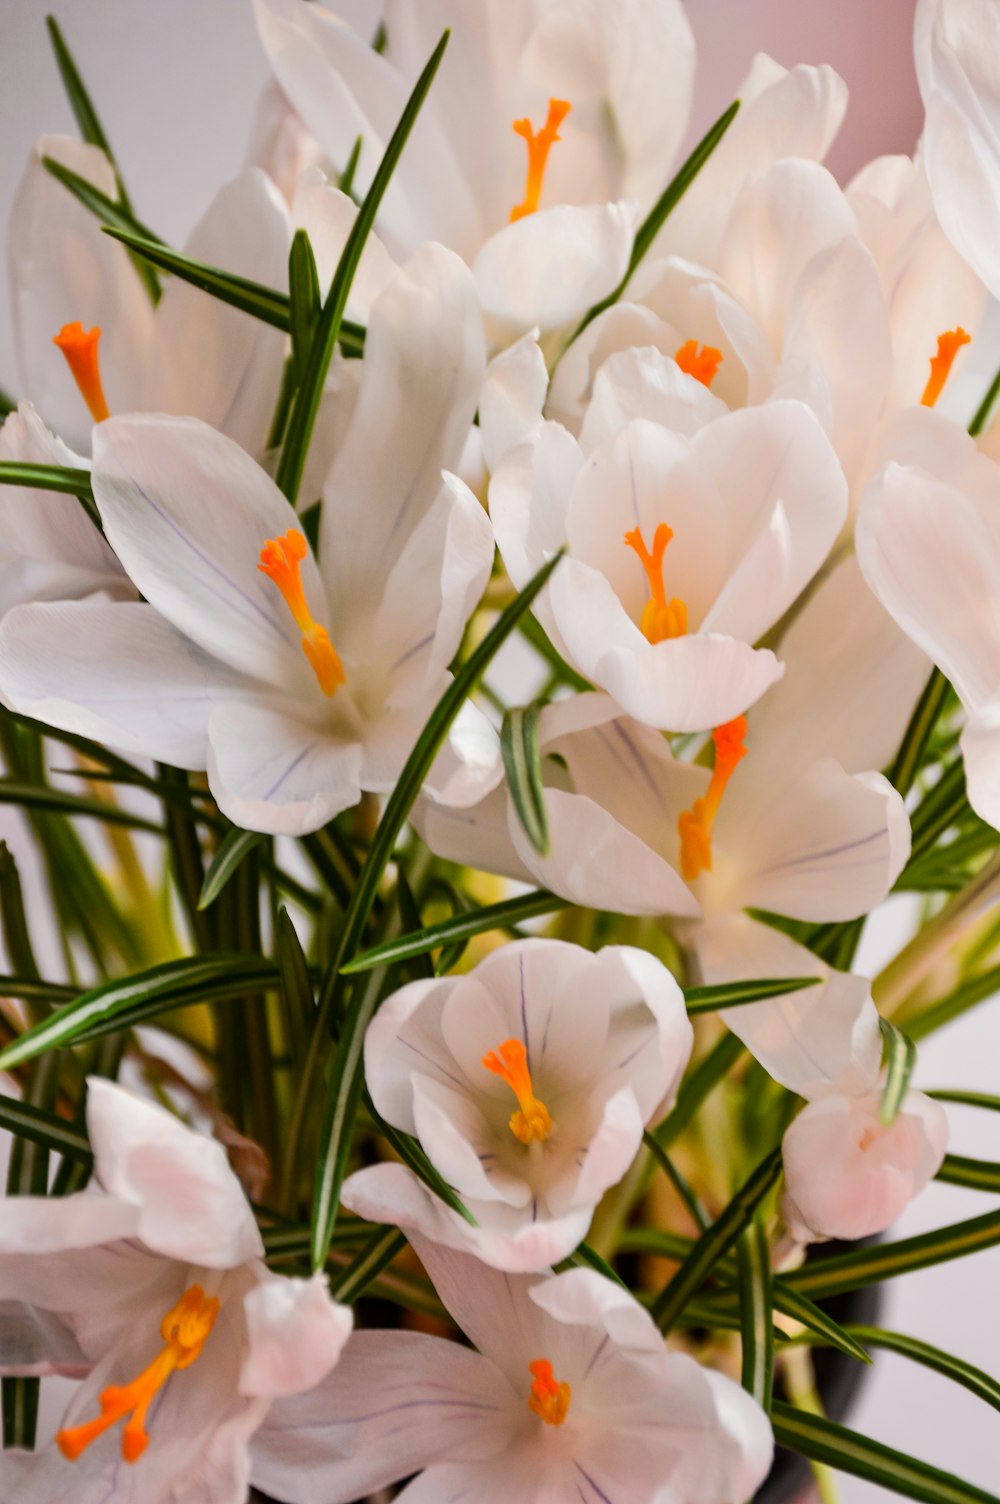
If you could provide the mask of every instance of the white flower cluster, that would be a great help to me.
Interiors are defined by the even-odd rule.
[[[890,769],[934,669],[957,693],[968,800],[979,821],[1000,829],[1000,423],[970,437],[965,395],[989,296],[1000,296],[1000,17],[995,0],[920,0],[915,44],[927,126],[916,156],[877,159],[843,189],[822,164],[848,101],[832,70],[756,59],[732,119],[665,207],[688,121],[695,51],[681,0],[252,0],[275,80],[254,132],[253,163],[220,192],[183,253],[245,294],[213,297],[212,279],[171,275],[151,302],[141,260],[94,217],[121,187],[102,146],[42,137],[16,197],[8,241],[21,400],[0,431],[0,468],[50,466],[88,479],[92,514],[68,485],[0,484],[0,700],[16,716],[191,774],[221,821],[269,837],[311,838],[367,796],[390,796],[487,614],[555,565],[534,602],[533,640],[558,673],[532,725],[546,840],[536,839],[487,699],[466,700],[420,788],[410,822],[426,859],[532,885],[586,911],[655,921],[659,952],[611,922],[590,945],[521,936],[490,950],[470,969],[408,981],[381,1001],[363,1036],[363,1084],[371,1111],[414,1152],[350,1168],[339,1201],[356,1217],[403,1230],[469,1347],[422,1330],[357,1329],[320,1272],[308,1280],[269,1272],[256,1216],[219,1145],[133,1091],[94,1074],[85,1100],[95,1180],[67,1196],[11,1195],[0,1219],[0,1366],[6,1375],[82,1378],[53,1445],[0,1453],[1,1504],[242,1504],[251,1483],[292,1504],[344,1504],[406,1479],[405,1504],[745,1504],[770,1468],[773,1434],[765,1410],[731,1379],[669,1349],[641,1300],[594,1267],[551,1272],[585,1240],[599,1202],[630,1175],[648,1130],[675,1105],[696,1038],[666,947],[686,985],[730,992],[720,1018],[771,1078],[806,1104],[784,1129],[781,1216],[787,1246],[882,1233],[941,1167],[949,1132],[941,1104],[907,1087],[887,1113],[882,1029],[868,980],[808,936],[865,918],[889,895],[912,854],[907,791]],[[451,37],[344,291],[340,342],[301,416],[327,306],[306,341],[284,287],[307,236],[322,297],[350,256],[363,203],[421,71],[447,27]],[[300,418],[307,441],[296,472],[287,457]],[[742,1002],[738,988],[762,977],[776,990]]]

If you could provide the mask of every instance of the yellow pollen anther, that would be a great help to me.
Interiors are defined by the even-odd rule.
[[[744,740],[747,730],[746,717],[740,716],[714,729],[713,736],[715,747],[715,764],[709,788],[704,796],[695,800],[691,809],[682,812],[677,823],[681,841],[681,864],[683,877],[689,882],[712,867],[712,853],[711,838],[713,826],[726,786],[740,760],[746,755]]]
[[[679,348],[674,358],[681,370],[709,388],[723,359],[721,351],[714,347],[703,345],[699,348],[697,341],[690,339]]]
[[[123,1459],[130,1464],[136,1462],[148,1446],[149,1436],[145,1429],[146,1414],[152,1401],[173,1372],[187,1368],[198,1358],[211,1331],[219,1310],[218,1298],[207,1299],[201,1285],[195,1284],[186,1290],[179,1301],[163,1319],[160,1330],[165,1345],[162,1351],[138,1377],[125,1386],[109,1386],[100,1394],[101,1416],[79,1426],[59,1431],[55,1439],[66,1460],[75,1461],[91,1443],[125,1416],[130,1416],[123,1429],[121,1447]]]
[[[341,661],[332,644],[325,628],[314,620],[307,603],[301,577],[300,566],[309,549],[304,535],[296,529],[289,529],[283,537],[266,540],[261,552],[258,568],[276,584],[303,636],[301,646],[325,695],[332,696],[338,687],[347,681]]]
[[[78,321],[63,326],[58,335],[53,337],[53,342],[61,351],[95,422],[100,423],[111,415],[104,395],[99,368],[98,347],[101,331],[98,326],[86,332]]]
[[[959,350],[965,345],[971,342],[971,337],[963,328],[959,327],[953,330],[945,331],[937,337],[937,353],[930,358],[931,373],[921,398],[921,405],[933,407],[940,396]]]
[[[687,605],[681,598],[672,598],[668,603],[663,577],[663,562],[666,549],[673,537],[673,531],[664,523],[660,523],[654,532],[652,552],[646,549],[639,527],[624,534],[624,543],[634,550],[643,566],[649,583],[650,597],[644,607],[640,623],[641,630],[649,642],[655,644],[665,640],[687,635]]]
[[[539,206],[547,160],[552,145],[561,139],[558,134],[558,128],[572,107],[568,101],[550,98],[545,125],[536,133],[529,118],[513,121],[513,131],[525,140],[528,150],[528,162],[524,200],[510,211],[511,223],[535,212]]]
[[[520,1108],[509,1119],[510,1131],[524,1144],[530,1144],[534,1139],[544,1143],[553,1129],[552,1119],[544,1103],[535,1097],[524,1044],[518,1038],[511,1038],[500,1045],[498,1050],[483,1057],[482,1063],[485,1068],[502,1079],[514,1092]]]
[[[548,1425],[561,1426],[566,1419],[571,1399],[571,1386],[565,1382],[558,1383],[554,1380],[552,1365],[546,1358],[529,1362],[528,1367],[533,1379],[528,1402],[529,1409]]]

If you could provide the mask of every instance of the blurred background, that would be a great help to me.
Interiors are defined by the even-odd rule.
[[[242,166],[254,106],[267,75],[248,0],[52,0],[0,0],[0,221],[4,224],[33,140],[41,133],[74,131],[51,55],[43,17],[50,8],[59,18],[112,140],[140,218],[171,243],[180,245],[219,185]],[[850,115],[828,163],[843,182],[875,154],[913,151],[920,124],[920,104],[913,70],[911,40],[914,0],[688,0],[701,60],[691,138],[695,140],[733,97],[755,51],[766,51],[783,64],[829,62],[844,76],[851,89]],[[995,1491],[998,1484],[997,1444],[1000,1416],[958,1387],[893,1355],[880,1354],[849,1423],[859,1430]],[[995,1374],[1000,1366],[1000,1251],[994,1249],[953,1265],[942,1265],[888,1285],[878,1323],[937,1344]],[[923,1048],[917,1085],[997,1091],[1000,1078],[1000,1012],[994,1000],[934,1036]],[[988,1196],[934,1184],[911,1208],[896,1232],[901,1237],[994,1209]],[[1000,1160],[1000,1116],[953,1107],[953,1152]],[[857,969],[877,969],[907,930],[907,906],[899,904],[866,939]],[[0,299],[0,385],[16,394],[7,299]],[[30,891],[30,867],[14,814],[0,810],[0,837],[9,838]],[[875,1487],[844,1478],[837,1493],[844,1504],[868,1504],[891,1497]],[[984,355],[984,368],[994,369],[997,356]]]

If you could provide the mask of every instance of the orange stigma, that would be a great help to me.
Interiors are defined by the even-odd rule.
[[[947,380],[958,352],[963,346],[971,342],[971,337],[963,328],[959,327],[953,330],[945,331],[937,337],[937,353],[929,359],[931,372],[920,400],[921,405],[931,407],[935,406]]]
[[[746,717],[740,716],[714,729],[715,763],[709,788],[703,797],[695,800],[692,809],[682,812],[677,823],[681,841],[681,868],[685,880],[691,881],[703,871],[712,869],[712,828],[727,784],[738,763],[746,754],[744,742],[747,730]]]
[[[289,529],[283,537],[266,540],[261,552],[258,568],[276,584],[303,636],[301,646],[325,695],[332,696],[338,687],[347,681],[341,661],[332,644],[325,628],[314,620],[307,603],[301,577],[300,567],[309,550],[304,535],[296,529]]]
[[[634,550],[643,566],[649,584],[650,598],[644,606],[640,623],[641,630],[650,643],[655,644],[664,640],[687,635],[687,607],[685,601],[673,597],[668,603],[663,577],[663,560],[668,545],[673,537],[673,531],[664,523],[660,523],[654,531],[652,552],[646,549],[639,527],[624,534],[624,543]]]
[[[131,1416],[123,1428],[121,1447],[123,1459],[130,1464],[136,1462],[148,1446],[149,1436],[145,1429],[146,1414],[152,1401],[173,1372],[187,1368],[198,1358],[215,1322],[219,1309],[218,1298],[207,1299],[201,1286],[196,1284],[186,1290],[179,1301],[163,1319],[160,1330],[165,1345],[162,1351],[138,1377],[125,1386],[109,1386],[100,1395],[101,1415],[92,1421],[57,1433],[56,1442],[67,1460],[75,1462],[91,1443],[127,1415]]]
[[[685,342],[677,351],[674,358],[680,369],[708,388],[710,388],[723,358],[721,352],[717,348],[706,345],[699,346],[696,340],[691,339]]]
[[[529,118],[513,121],[513,131],[526,141],[528,152],[528,162],[524,200],[510,211],[511,223],[538,210],[549,152],[553,144],[560,140],[558,129],[572,107],[568,101],[550,98],[545,125],[536,133]]]
[[[61,351],[95,422],[100,423],[111,415],[105,398],[99,369],[98,348],[101,330],[98,326],[86,332],[78,321],[63,326],[58,335],[53,337],[53,342]]]
[[[554,1378],[552,1364],[546,1359],[538,1359],[529,1363],[528,1367],[533,1379],[528,1401],[529,1409],[548,1425],[560,1426],[565,1422],[571,1399],[571,1386],[565,1382],[557,1383]]]
[[[485,1068],[502,1079],[515,1093],[519,1106],[509,1120],[510,1131],[526,1146],[534,1140],[544,1143],[553,1129],[552,1119],[544,1103],[535,1097],[524,1044],[519,1039],[511,1038],[500,1045],[498,1050],[483,1057],[482,1063]]]

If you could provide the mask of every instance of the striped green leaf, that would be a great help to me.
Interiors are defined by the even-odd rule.
[[[67,1120],[24,1102],[0,1095],[0,1128],[56,1153],[87,1163],[92,1162],[92,1152],[87,1137]]]
[[[995,1409],[1000,1410],[1000,1383],[982,1370],[934,1346],[903,1334],[876,1327],[854,1324],[844,1329],[867,1346],[888,1350],[910,1359],[947,1377],[967,1389]],[[812,1333],[793,1339],[797,1342],[815,1343],[818,1339]]]
[[[351,1262],[341,1271],[330,1278],[330,1294],[339,1301],[346,1304],[358,1299],[364,1292],[407,1246],[405,1236],[396,1229],[379,1227]]]
[[[205,874],[197,906],[199,910],[204,910],[212,904],[233,876],[246,856],[266,839],[262,833],[233,828],[226,835],[220,843]]]
[[[454,916],[414,932],[397,937],[362,953],[341,968],[342,976],[360,973],[378,966],[400,961],[495,930],[506,930],[528,919],[555,912],[568,906],[567,901],[542,890]]]
[[[818,977],[804,977],[794,978],[784,977],[773,979],[751,980],[702,986],[685,989],[685,1000],[688,1012],[694,1014],[717,1011],[721,1009],[748,1004],[798,991],[808,987],[819,985],[822,979]]]
[[[744,1387],[765,1411],[770,1411],[772,1400],[775,1344],[774,1339],[772,1282],[770,1250],[763,1218],[758,1210],[743,1230],[737,1244],[738,1258],[742,1348],[741,1380]]]
[[[884,1043],[884,1061],[886,1076],[880,1103],[879,1115],[881,1123],[888,1125],[894,1121],[907,1091],[916,1060],[916,1048],[911,1038],[890,1021],[881,1017],[879,1021]]]
[[[538,741],[538,706],[531,706],[508,710],[504,716],[501,731],[501,750],[509,789],[518,818],[532,846],[544,857],[550,853],[550,839],[542,778],[541,759]]]

